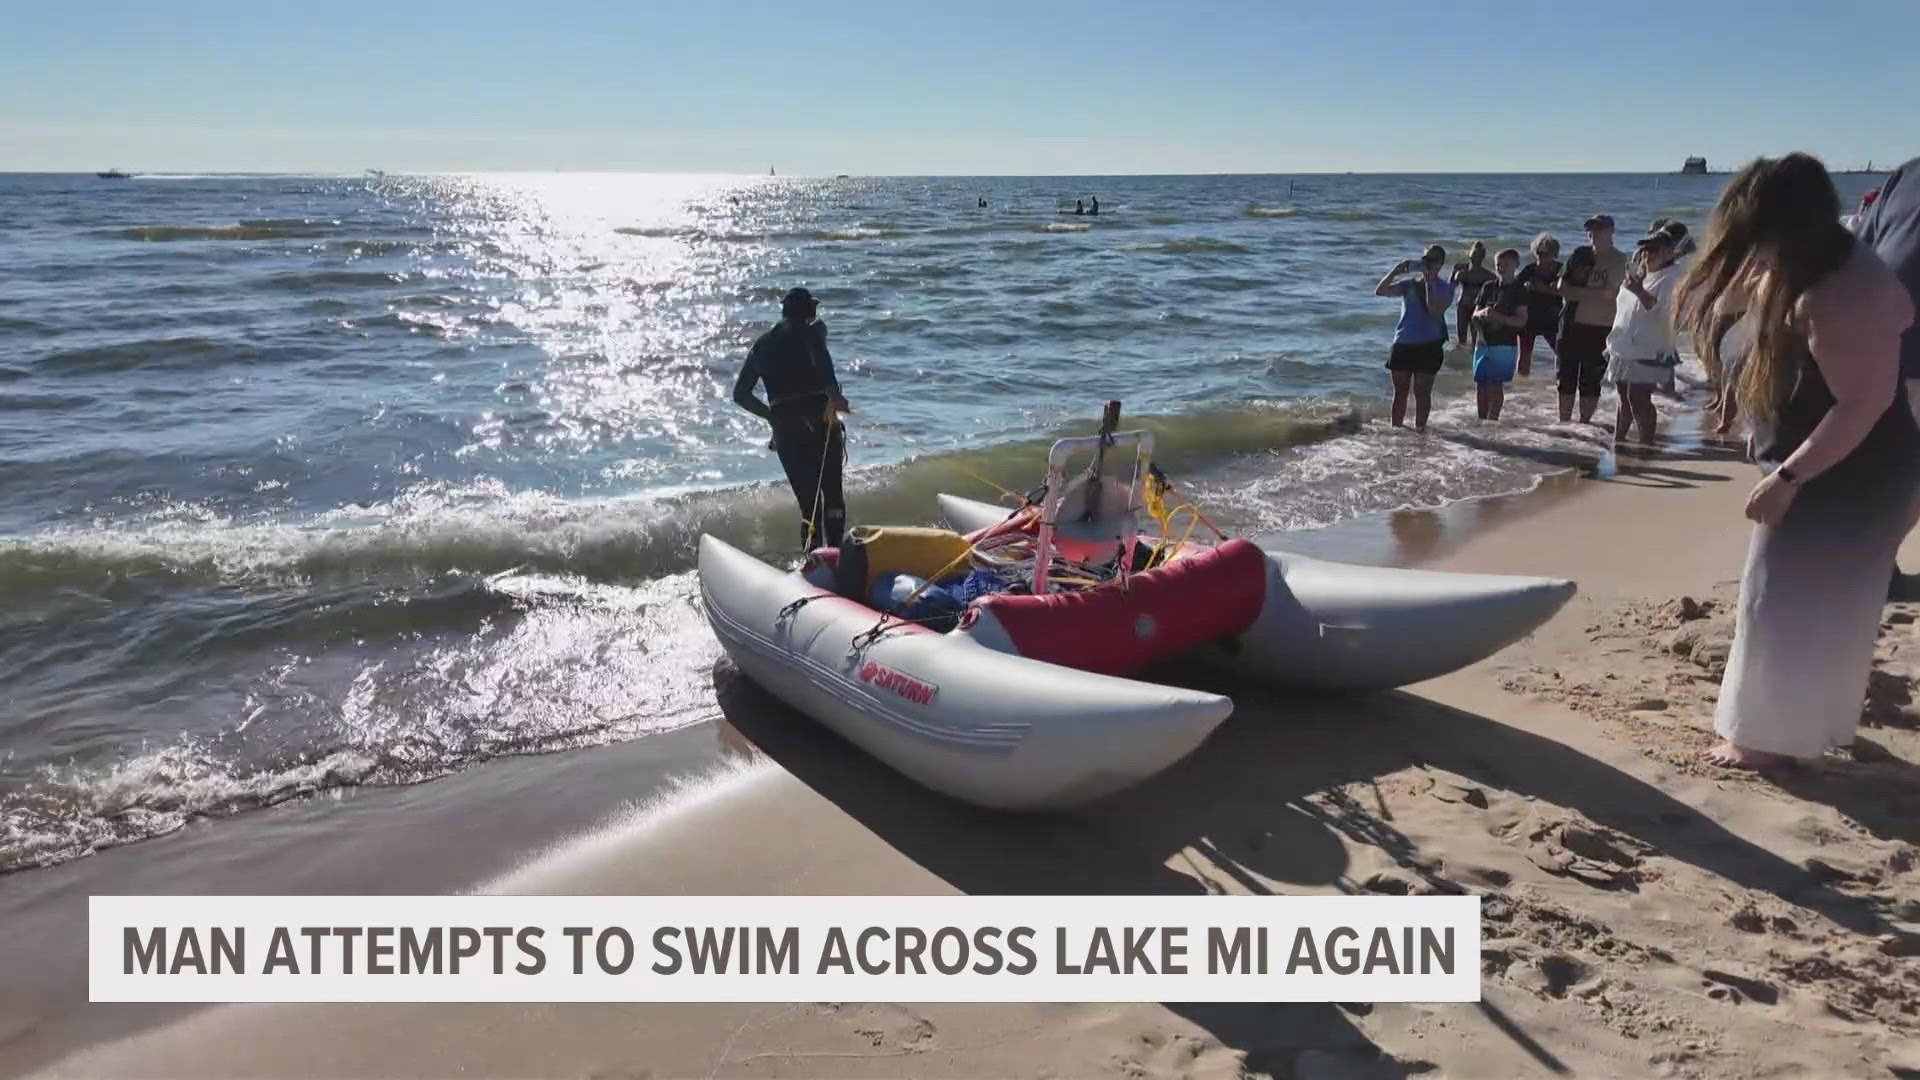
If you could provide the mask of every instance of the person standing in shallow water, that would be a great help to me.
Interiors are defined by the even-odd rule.
[[[1577,247],[1570,257],[1558,290],[1567,303],[1556,351],[1558,362],[1559,418],[1563,422],[1572,420],[1577,397],[1580,422],[1591,422],[1597,408],[1607,365],[1605,349],[1616,311],[1617,294],[1625,279],[1628,259],[1613,243],[1615,224],[1610,215],[1600,214],[1588,218],[1584,224],[1591,243]]]
[[[1397,427],[1404,426],[1409,395],[1415,400],[1415,429],[1425,432],[1430,411],[1433,380],[1444,362],[1447,333],[1445,314],[1453,298],[1452,286],[1438,276],[1445,261],[1444,249],[1437,245],[1429,247],[1417,265],[1414,260],[1403,261],[1390,270],[1376,286],[1376,296],[1400,299],[1402,308],[1387,366],[1393,381],[1392,424]],[[1418,268],[1419,276],[1403,280],[1400,276]]]
[[[842,479],[845,455],[844,428],[837,415],[853,411],[842,394],[827,346],[827,324],[817,319],[818,302],[806,288],[794,288],[782,300],[782,320],[755,341],[733,388],[734,403],[771,423],[774,448],[800,508],[803,549],[838,546],[843,538],[846,516]],[[766,385],[767,400],[763,402],[754,392],[760,382]]]
[[[1528,289],[1516,280],[1520,257],[1517,250],[1505,249],[1495,259],[1496,280],[1483,287],[1471,310],[1477,339],[1473,369],[1477,392],[1478,416],[1483,420],[1499,420],[1503,408],[1505,386],[1516,374],[1518,333],[1528,324]]]
[[[1556,292],[1563,267],[1558,258],[1560,247],[1559,241],[1550,234],[1542,232],[1531,245],[1535,260],[1520,271],[1516,280],[1528,291],[1529,319],[1518,338],[1517,376],[1524,377],[1530,375],[1533,350],[1536,338],[1544,338],[1550,348],[1557,350],[1558,331],[1562,302]]]
[[[1676,265],[1675,252],[1685,228],[1674,224],[1639,241],[1637,253],[1623,285],[1607,347],[1609,362],[1608,376],[1620,397],[1613,439],[1617,445],[1627,440],[1629,430],[1637,425],[1642,443],[1654,443],[1657,418],[1653,398],[1655,389],[1671,376],[1678,359],[1672,320],[1672,296],[1683,271]]]
[[[1751,163],[1725,189],[1713,213],[1705,244],[1679,288],[1678,309],[1699,350],[1718,350],[1721,315],[1745,310],[1754,334],[1734,387],[1751,429],[1753,457],[1764,471],[1745,507],[1755,527],[1741,583],[1736,628],[1716,711],[1716,730],[1725,740],[1706,757],[1717,765],[1752,768],[1783,765],[1852,743],[1868,680],[1890,572],[1920,483],[1920,435],[1899,379],[1901,336],[1914,321],[1915,303],[1885,262],[1841,224],[1839,198],[1821,162],[1798,153]]]
[[[1476,241],[1470,247],[1468,261],[1456,264],[1449,280],[1459,298],[1455,321],[1458,345],[1463,348],[1468,345],[1470,329],[1473,325],[1473,311],[1483,289],[1497,280],[1495,272],[1486,267],[1487,250],[1484,242]]]

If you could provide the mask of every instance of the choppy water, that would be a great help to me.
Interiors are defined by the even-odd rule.
[[[1013,489],[1032,484],[1046,440],[1085,429],[1109,396],[1160,431],[1162,460],[1226,526],[1245,531],[1289,529],[1528,486],[1543,472],[1595,454],[1594,432],[1551,424],[1537,379],[1498,428],[1480,428],[1456,401],[1428,439],[1388,429],[1378,419],[1393,305],[1370,296],[1379,272],[1429,242],[1521,247],[1541,227],[1574,241],[1586,213],[1612,211],[1627,233],[1664,214],[1699,224],[1722,180],[1671,176],[1357,176],[1057,179],[783,179],[560,174],[468,177],[0,176],[0,870],[43,865],[215,816],[345,785],[418,782],[487,758],[645,736],[710,717],[712,643],[691,594],[692,542],[703,529],[772,554],[791,542],[793,510],[759,424],[727,400],[743,349],[795,283],[819,293],[851,400],[856,520],[928,520],[935,490],[990,495],[975,473]],[[1060,213],[1089,194],[1102,199],[1098,219]],[[1459,354],[1442,390],[1466,386]]]

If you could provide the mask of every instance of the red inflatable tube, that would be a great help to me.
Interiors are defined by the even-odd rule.
[[[1114,585],[1042,596],[997,594],[979,598],[973,606],[990,612],[1002,626],[1021,656],[1097,673],[1127,676],[1155,662],[1243,632],[1255,621],[1265,602],[1267,556],[1249,540],[1235,539],[1129,578],[1124,588]]]

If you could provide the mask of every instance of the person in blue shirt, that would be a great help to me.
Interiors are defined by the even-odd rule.
[[[1387,366],[1393,381],[1392,425],[1404,426],[1408,397],[1414,398],[1416,431],[1426,431],[1434,379],[1444,362],[1447,333],[1445,314],[1453,299],[1453,285],[1438,277],[1447,257],[1441,245],[1429,246],[1420,260],[1404,260],[1391,269],[1376,286],[1376,296],[1400,299],[1402,308]],[[1417,268],[1420,275],[1402,280],[1401,276]]]
[[[845,455],[844,428],[837,415],[852,411],[841,391],[827,347],[827,326],[817,319],[818,301],[806,288],[794,288],[782,299],[782,320],[756,340],[733,388],[734,403],[769,422],[773,435],[772,444],[799,505],[804,549],[838,546],[843,538],[846,516],[842,477]],[[764,382],[768,400],[762,401],[754,392]]]

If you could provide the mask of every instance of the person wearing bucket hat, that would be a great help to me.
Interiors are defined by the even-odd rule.
[[[1635,266],[1644,266],[1644,256],[1649,240],[1663,236],[1668,243],[1675,274],[1684,275],[1696,246],[1686,225],[1678,221],[1664,217],[1656,219],[1649,227],[1647,237],[1638,243],[1634,259]],[[1677,388],[1678,368],[1677,360],[1675,365],[1668,368],[1665,376],[1658,385],[1658,392],[1677,400],[1681,398]]]
[[[1667,382],[1678,362],[1671,298],[1683,273],[1676,265],[1676,237],[1685,238],[1684,228],[1671,224],[1641,239],[1622,288],[1615,319],[1607,338],[1608,376],[1620,397],[1614,433],[1615,444],[1625,441],[1630,429],[1637,426],[1643,443],[1653,443],[1657,418],[1652,396],[1655,389]]]
[[[806,288],[793,288],[782,299],[782,319],[755,341],[734,386],[733,399],[740,407],[768,421],[772,429],[772,443],[800,508],[803,549],[839,545],[844,532],[846,516],[842,478],[845,456],[845,432],[838,416],[852,410],[841,390],[827,346],[827,325],[817,318],[818,300]],[[755,392],[759,383],[766,385],[767,399],[763,402]]]

